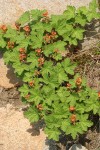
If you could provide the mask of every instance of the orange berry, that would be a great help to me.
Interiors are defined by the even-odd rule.
[[[38,57],[38,62],[43,63],[44,63],[44,58],[40,57],[39,59]]]
[[[78,86],[82,84],[82,80],[79,76],[76,80],[76,85]]]
[[[25,53],[25,48],[20,48],[19,51],[21,53]]]
[[[46,35],[45,37],[44,35],[44,40],[48,43],[49,43],[51,39],[51,35],[47,34]]]
[[[98,96],[100,99],[100,92],[98,92]]]
[[[41,53],[41,49],[37,49],[35,50],[39,55]]]
[[[54,37],[57,33],[55,31],[52,31],[51,33]]]
[[[26,58],[26,54],[22,54],[24,53],[20,54],[20,57],[25,58]]]
[[[30,95],[31,94],[28,94],[24,97],[27,99],[29,99]]]
[[[14,48],[14,42],[10,42],[9,40],[8,44],[7,42],[8,48]]]
[[[66,87],[69,88],[71,87],[71,83],[70,85],[68,82]]]
[[[42,61],[40,60],[42,59],[38,58],[38,62]]]
[[[16,29],[19,30],[20,28],[20,24],[19,23],[15,23]]]
[[[72,112],[75,111],[75,107],[71,106],[70,106],[69,110]]]
[[[40,75],[40,71],[36,70],[35,69],[35,74],[36,76]]]
[[[43,13],[43,16],[46,17],[48,16],[48,11],[47,11]]]
[[[37,107],[39,110],[43,110],[42,104],[38,104],[40,105],[37,105]]]
[[[76,115],[74,114],[72,114],[70,118],[71,122],[74,123],[76,122]]]
[[[6,25],[3,25],[0,27],[4,32],[7,31],[7,29]]]
[[[30,28],[29,25],[27,25],[22,29],[25,30],[23,31],[30,32]]]
[[[30,81],[29,83],[29,87],[30,85],[31,87],[34,85],[34,81]]]

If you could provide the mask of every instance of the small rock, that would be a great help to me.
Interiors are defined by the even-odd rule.
[[[87,147],[85,147],[80,144],[75,144],[71,146],[69,150],[89,150],[85,148]]]

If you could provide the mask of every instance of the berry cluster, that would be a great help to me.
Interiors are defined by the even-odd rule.
[[[38,56],[40,56],[42,52],[42,50],[40,49],[36,49],[35,51]]]
[[[30,29],[29,25],[25,25],[27,26],[23,27],[23,30],[28,33],[30,32]]]
[[[30,87],[33,87],[35,83],[34,80],[32,81],[30,81],[29,84]]]
[[[37,107],[38,110],[43,110],[43,108],[42,104],[38,104]]]
[[[9,48],[13,49],[14,47],[14,42],[9,41],[7,44],[8,48],[11,49]]]
[[[15,26],[17,31],[21,30],[20,29],[20,25],[22,24],[20,24],[16,22],[15,21]]]
[[[100,92],[98,92],[98,97],[100,100]]]
[[[45,12],[42,14],[43,18],[42,17],[42,22],[48,23],[50,19],[48,15],[49,15],[47,10],[46,12]]]
[[[50,43],[56,38],[57,32],[53,31],[52,30],[50,34],[46,34],[44,37],[44,39],[46,43]]]
[[[74,114],[72,114],[70,118],[72,124],[75,125],[76,119],[76,115]]]
[[[27,57],[26,55],[26,51],[25,48],[20,48],[19,51],[20,52],[19,57],[20,61],[25,61]]]
[[[0,28],[3,32],[6,32],[7,30],[7,26],[6,25],[2,25]]]
[[[38,66],[41,67],[44,63],[44,59],[45,58],[41,57],[39,59],[38,57],[38,62],[39,62]]]

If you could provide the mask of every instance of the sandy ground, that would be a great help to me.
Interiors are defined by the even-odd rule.
[[[24,119],[23,113],[22,111],[16,110],[12,107],[13,106],[9,104],[4,108],[5,107],[0,108],[0,150],[48,150],[48,146],[45,145],[46,136],[42,130],[41,129],[39,133],[39,130],[31,126],[29,122],[25,117]],[[34,134],[34,136],[31,135]]]
[[[87,6],[91,0],[75,0],[77,1],[73,0],[0,0],[0,23],[14,23],[15,20],[16,22],[16,20],[24,11],[32,9],[46,9],[51,13],[53,13],[58,14],[63,12],[63,10],[65,10],[67,5],[72,5],[76,7],[83,6]]]

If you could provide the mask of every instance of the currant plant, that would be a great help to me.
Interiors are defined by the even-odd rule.
[[[97,7],[97,2],[94,0],[90,4],[88,8],[82,7],[76,9],[72,6],[68,6],[62,15],[53,15],[49,16],[48,12],[45,10],[33,10],[25,12],[16,22],[15,25],[16,28],[11,28],[10,26],[2,25],[0,29],[0,46],[4,53],[4,59],[7,64],[11,64],[15,71],[16,75],[22,79],[23,85],[19,89],[22,99],[22,101],[28,103],[30,106],[26,112],[25,111],[25,116],[32,122],[36,122],[41,119],[44,119],[45,125],[45,131],[50,139],[59,140],[59,135],[63,132],[67,135],[71,135],[75,139],[78,134],[83,134],[87,129],[93,125],[92,120],[89,120],[90,114],[100,114],[100,94],[86,86],[86,80],[78,74],[75,74],[74,71],[76,64],[71,62],[69,58],[62,56],[62,53],[65,53],[68,46],[77,45],[79,40],[83,40],[83,35],[85,31],[84,26],[94,19],[100,19],[100,14],[96,11]]]

